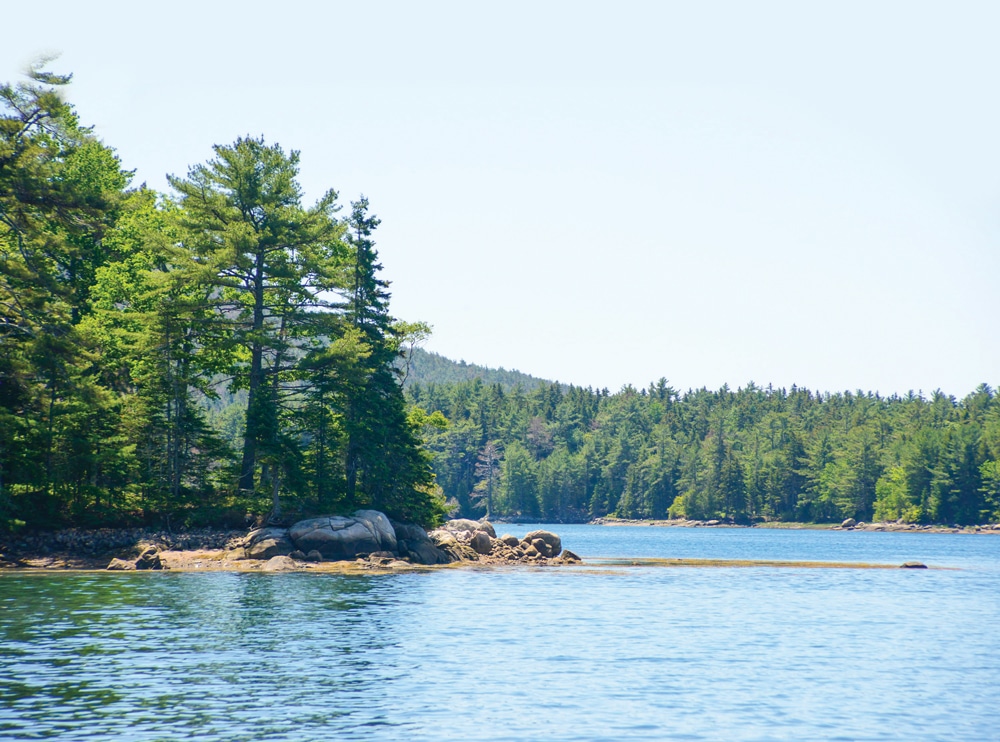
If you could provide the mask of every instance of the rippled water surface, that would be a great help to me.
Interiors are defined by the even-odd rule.
[[[557,526],[565,545],[587,558],[649,556],[901,563],[912,559],[955,570],[603,567],[528,569],[448,569],[425,573],[349,577],[317,574],[135,573],[0,573],[0,739],[234,740],[701,739],[996,739],[1000,693],[1000,536],[621,527]],[[531,526],[509,527],[520,536]]]

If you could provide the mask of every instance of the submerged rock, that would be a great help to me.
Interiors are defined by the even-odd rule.
[[[907,562],[903,564],[902,563],[901,568],[912,569],[928,569],[927,565],[920,562]]]

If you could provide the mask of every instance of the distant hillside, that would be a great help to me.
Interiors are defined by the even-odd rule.
[[[462,361],[454,361],[438,354],[417,348],[411,356],[409,372],[405,382],[406,386],[416,383],[449,383],[470,381],[479,378],[486,384],[499,384],[507,391],[520,385],[525,391],[553,383],[515,370],[507,370],[503,368],[494,369]]]

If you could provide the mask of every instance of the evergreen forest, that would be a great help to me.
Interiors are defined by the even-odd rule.
[[[70,79],[47,71],[44,60],[32,67],[26,83],[0,85],[0,523],[10,526],[112,525],[155,522],[182,525],[242,521],[250,514],[277,522],[297,515],[372,507],[398,518],[428,524],[441,518],[442,504],[419,433],[406,410],[397,361],[402,349],[428,332],[424,326],[399,322],[389,315],[387,284],[381,277],[374,236],[379,223],[363,197],[344,208],[333,189],[312,205],[304,205],[298,180],[299,154],[252,136],[214,147],[214,158],[170,179],[170,195],[132,186],[116,154],[85,127],[60,92]]]
[[[1000,520],[1000,399],[985,383],[961,400],[939,392],[886,397],[860,391],[834,394],[758,387],[678,392],[664,378],[645,389],[597,390],[548,382],[517,372],[453,362],[417,348],[430,328],[392,318],[374,236],[380,223],[364,196],[344,206],[333,189],[308,206],[298,182],[299,153],[251,136],[214,147],[213,158],[169,179],[169,194],[134,185],[115,152],[84,125],[59,91],[70,81],[37,63],[26,82],[0,86],[0,527],[241,524],[248,516],[280,523],[301,516],[373,507],[397,519],[432,525],[447,514],[573,522],[597,517],[726,519],[733,522],[874,520],[967,524]]]
[[[639,391],[629,385],[617,393],[551,383],[528,392],[519,386],[511,390],[478,380],[462,383],[409,385],[407,397],[424,419],[426,445],[433,453],[436,478],[451,505],[468,515],[485,514],[544,521],[580,521],[595,517],[720,519],[747,524],[760,521],[839,522],[844,519],[950,524],[973,524],[1000,521],[1000,399],[985,383],[961,401],[937,391],[929,399],[917,394],[887,397],[859,391],[834,394],[760,387],[752,383],[741,389],[675,391],[664,378]]]

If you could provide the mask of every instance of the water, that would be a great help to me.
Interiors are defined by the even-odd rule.
[[[997,739],[995,714],[1000,702],[1000,537],[932,534],[557,526],[565,544],[586,558],[651,556],[902,563],[913,559],[954,570],[622,567],[467,569],[354,577],[318,574],[136,573],[7,573],[0,575],[0,740],[54,739],[179,740],[410,740],[527,739],[570,740],[673,739]],[[532,526],[508,528],[520,536]]]

